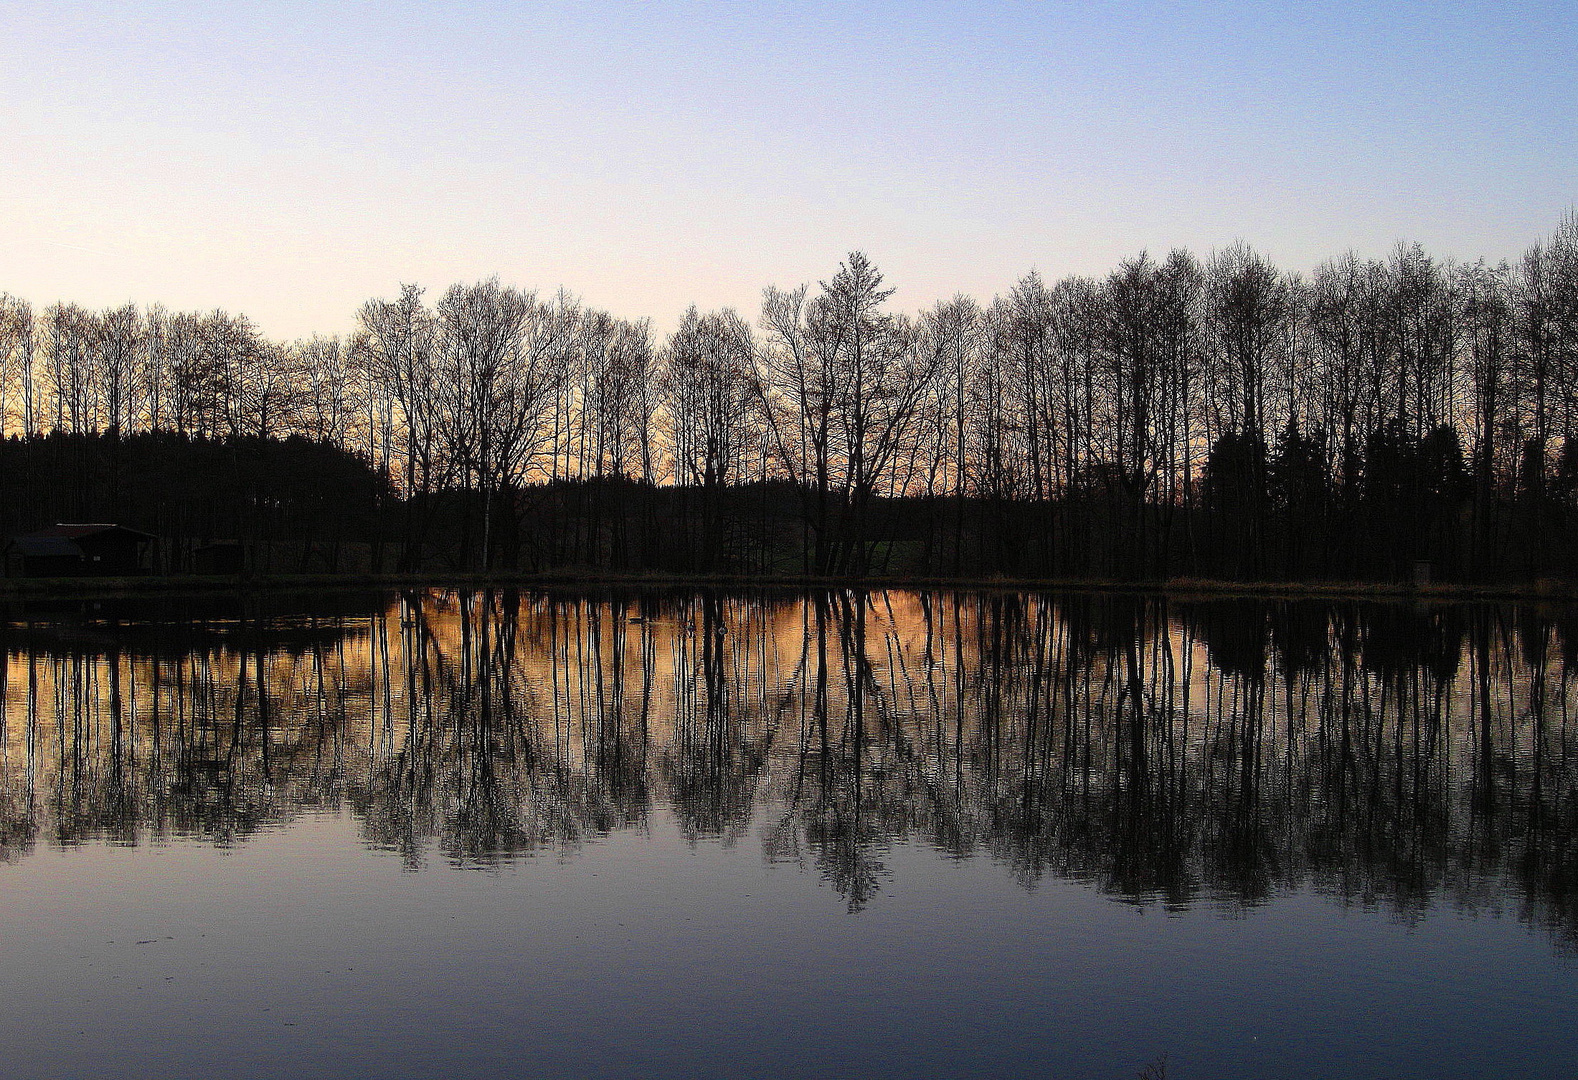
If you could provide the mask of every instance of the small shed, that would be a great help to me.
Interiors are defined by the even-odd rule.
[[[125,576],[141,574],[150,571],[154,535],[114,524],[58,523],[47,528],[13,538],[4,550],[6,572],[8,576],[37,577],[60,576]]]

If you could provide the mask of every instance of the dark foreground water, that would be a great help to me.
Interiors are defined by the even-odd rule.
[[[28,1076],[1133,1077],[1147,1066],[1170,1077],[1563,1077],[1578,1065],[1578,720],[1568,721],[1578,624],[1565,610],[1454,606],[1276,604],[1004,595],[586,596],[432,594],[315,604],[13,613],[6,629],[0,776],[0,1075]]]

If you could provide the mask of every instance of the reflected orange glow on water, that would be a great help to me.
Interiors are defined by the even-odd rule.
[[[1144,902],[1248,904],[1311,881],[1345,896],[1383,895],[1404,911],[1448,892],[1471,902],[1487,875],[1515,887],[1563,937],[1572,933],[1574,882],[1561,855],[1577,789],[1563,620],[1537,611],[972,593],[563,595],[438,592],[408,593],[361,613],[161,625],[83,617],[14,622],[7,631],[0,771],[0,854],[16,859],[43,845],[146,842],[187,835],[227,844],[311,810],[348,809],[369,844],[399,852],[413,868],[433,857],[485,865],[536,850],[570,853],[589,838],[671,816],[685,836],[739,839],[759,829],[765,858],[813,865],[858,910],[881,888],[883,844],[917,838],[944,852],[988,852],[1026,884],[1048,874],[1078,876]]]

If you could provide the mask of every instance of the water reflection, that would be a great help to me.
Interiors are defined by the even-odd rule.
[[[1311,884],[1343,902],[1385,906],[1410,919],[1438,904],[1515,909],[1568,945],[1578,942],[1578,801],[1569,706],[1578,619],[1539,608],[932,593],[550,595],[504,592],[413,592],[351,612],[234,611],[134,620],[129,612],[18,613],[4,632],[0,688],[0,860],[92,840],[131,845],[191,835],[230,845],[314,807],[350,807],[370,844],[398,853],[414,869],[433,857],[476,866],[543,852],[565,857],[589,840],[669,814],[691,841],[761,842],[765,857],[818,872],[855,912],[883,889],[889,845],[919,839],[949,858],[986,853],[1028,888],[1049,875],[1082,880],[1135,903],[1240,909]]]

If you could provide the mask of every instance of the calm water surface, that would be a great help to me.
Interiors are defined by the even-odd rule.
[[[1567,610],[972,594],[564,595],[438,592],[345,600],[12,613],[6,626],[0,776],[0,1036],[6,1076],[841,1076],[1130,1077],[1165,1057],[1167,1077],[1558,1076],[1578,1058],[1578,721],[1569,721],[1578,618]]]

